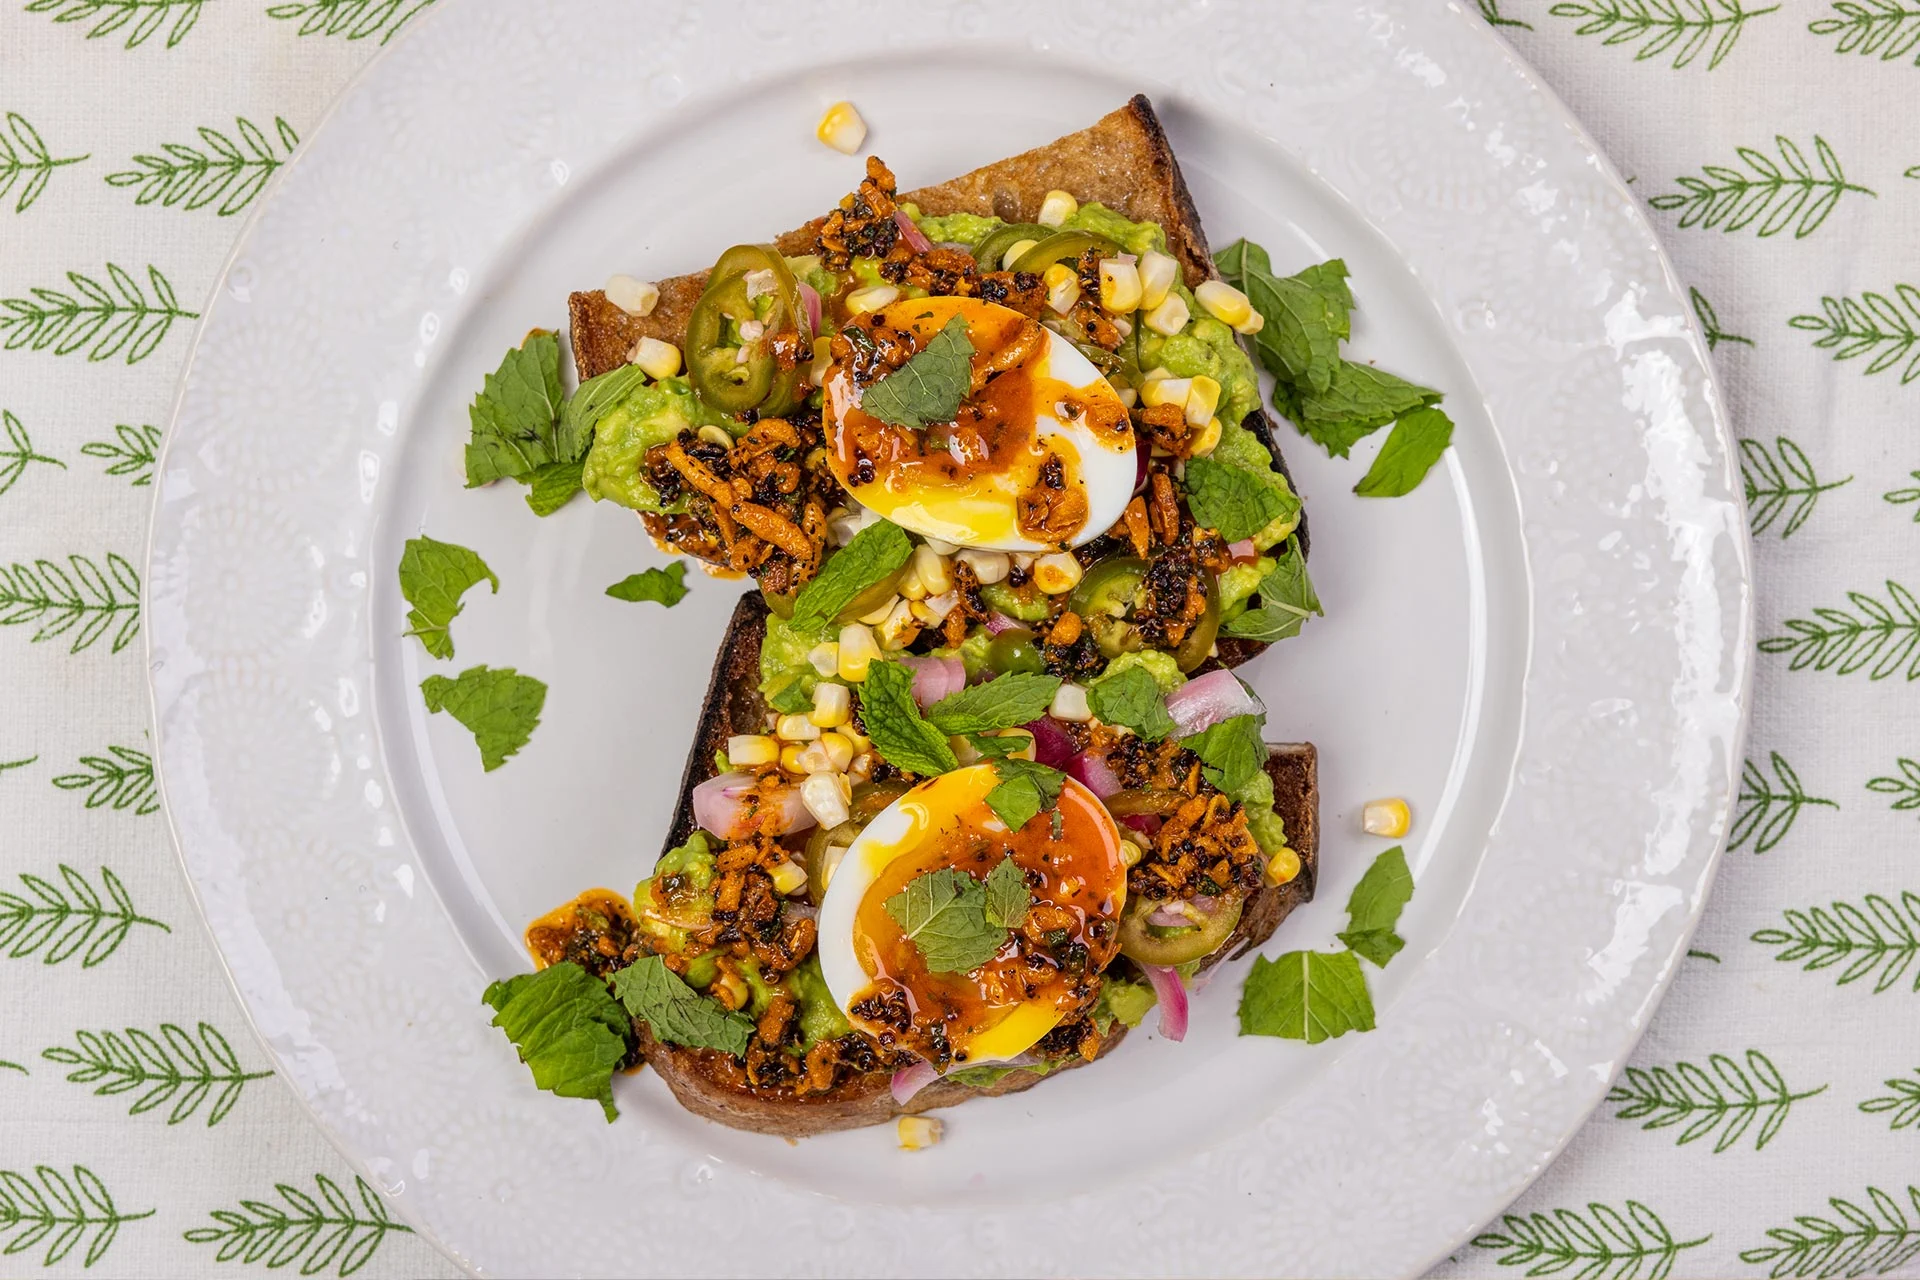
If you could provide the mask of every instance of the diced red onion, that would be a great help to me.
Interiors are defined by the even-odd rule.
[[[914,674],[913,693],[916,701],[923,710],[944,698],[963,689],[966,684],[965,664],[957,657],[914,656],[901,660]]]
[[[896,210],[894,218],[902,236],[913,251],[917,253],[926,253],[933,247],[932,243],[904,210]]]
[[[1190,927],[1195,923],[1184,913],[1173,909],[1173,904],[1159,904],[1147,916],[1148,923],[1160,927]]]
[[[1059,725],[1049,717],[1043,716],[1022,726],[1034,735],[1036,762],[1056,769],[1065,765],[1075,756],[1075,749],[1071,740]]]
[[[805,316],[807,336],[811,337],[819,333],[823,306],[819,293],[810,285],[804,282],[798,282],[798,288]]]
[[[740,839],[759,829],[780,835],[808,829],[817,823],[806,807],[797,788],[783,787],[769,793],[758,792],[753,775],[736,771],[718,775],[697,785],[692,794],[694,814],[700,827],[724,839]]]
[[[1147,484],[1149,474],[1150,452],[1149,448],[1143,446],[1142,442],[1136,441],[1136,474],[1133,490],[1135,494],[1141,493]]]
[[[1264,706],[1231,671],[1221,669],[1199,676],[1167,694],[1165,699],[1168,712],[1178,728],[1178,736],[1186,737],[1235,716],[1264,713]]]
[[[1120,821],[1129,827],[1150,837],[1156,834],[1162,824],[1163,820],[1159,815],[1151,814],[1133,814],[1122,817]]]
[[[998,635],[1008,630],[1022,627],[1026,624],[997,611],[989,615],[985,625],[990,634]]]
[[[972,257],[974,247],[965,242],[947,241],[949,242],[936,242],[936,248],[965,253]]]
[[[1123,789],[1123,783],[1108,765],[1104,756],[1089,751],[1077,754],[1066,765],[1065,772],[1086,786],[1099,798],[1103,800]]]
[[[921,1062],[895,1072],[891,1079],[891,1094],[896,1103],[904,1106],[921,1090],[938,1079],[938,1072],[931,1063]]]
[[[1183,1040],[1187,1030],[1189,1018],[1188,993],[1177,972],[1171,967],[1143,965],[1143,969],[1157,996],[1160,1013],[1158,1031],[1164,1038],[1174,1041]]]
[[[1229,551],[1232,558],[1237,561],[1253,561],[1258,559],[1258,551],[1252,539],[1248,538],[1230,544]]]

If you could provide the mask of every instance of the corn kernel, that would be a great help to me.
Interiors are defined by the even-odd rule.
[[[1138,393],[1132,387],[1117,390],[1117,397],[1124,406],[1130,409],[1134,407],[1138,401]]]
[[[1140,392],[1143,402],[1150,407],[1166,404],[1184,405],[1191,393],[1193,382],[1191,378],[1160,377],[1144,379]]]
[[[1170,291],[1178,275],[1178,261],[1168,254],[1150,251],[1140,257],[1137,265],[1142,287],[1141,307],[1150,310],[1160,305]]]
[[[660,380],[676,375],[681,369],[681,351],[677,346],[649,336],[641,338],[632,350],[631,363],[638,365],[651,379]]]
[[[708,424],[700,427],[697,434],[700,439],[706,442],[724,448],[731,448],[733,441],[732,435],[724,428],[715,424]]]
[[[1003,256],[1000,268],[1006,270],[1011,270],[1016,262],[1030,250],[1036,246],[1038,241],[1030,239],[1023,239],[1014,243]]]
[[[1052,227],[1059,227],[1079,210],[1079,203],[1072,194],[1056,189],[1046,193],[1036,218],[1037,224]]]
[[[659,289],[655,283],[643,282],[626,275],[615,275],[609,279],[603,289],[603,293],[607,300],[627,314],[644,318],[653,311],[659,299]]]
[[[835,731],[849,742],[856,756],[869,750],[871,744],[869,739],[850,724],[841,727]]]
[[[744,1006],[749,998],[751,992],[742,976],[735,972],[728,971],[721,974],[714,982],[710,993],[716,996],[724,1006],[730,1010],[736,1010]]]
[[[915,1151],[927,1149],[940,1142],[943,1130],[943,1122],[936,1118],[921,1116],[902,1116],[898,1121],[897,1128],[899,1145],[903,1150]]]
[[[816,135],[821,142],[844,154],[851,155],[858,151],[864,142],[867,131],[867,124],[850,102],[842,101],[834,104],[824,113],[816,129]]]
[[[847,722],[850,715],[850,693],[844,685],[823,681],[814,688],[812,709],[808,714],[808,720],[822,729],[831,729]]]
[[[1264,328],[1265,318],[1263,314],[1254,309],[1250,314],[1247,320],[1241,324],[1232,326],[1237,332],[1245,336],[1251,336],[1257,334]]]
[[[1222,433],[1222,427],[1219,418],[1210,418],[1205,426],[1196,435],[1190,444],[1188,452],[1188,457],[1207,457],[1218,447]]]
[[[925,601],[915,603],[914,614],[929,625],[937,625],[944,622],[959,604],[959,593],[953,589],[940,595],[928,597]]]
[[[1088,702],[1086,688],[1075,683],[1062,683],[1056,692],[1049,707],[1049,714],[1056,719],[1078,723],[1086,723],[1093,718]]]
[[[1123,836],[1121,840],[1121,859],[1124,866],[1130,868],[1138,864],[1144,858],[1144,850],[1131,838]]]
[[[821,884],[820,888],[823,893],[830,883],[832,875],[847,853],[850,846],[829,844],[825,849],[819,865]]]
[[[832,363],[830,339],[822,337],[814,340],[808,381],[815,387],[824,386]]]
[[[836,731],[823,734],[820,744],[827,755],[830,765],[835,771],[844,772],[850,767],[855,753],[852,741],[842,733]]]
[[[970,739],[963,735],[956,735],[948,739],[949,745],[959,765],[964,767],[978,762],[982,757],[980,752]]]
[[[1185,401],[1186,419],[1189,424],[1196,427],[1203,426],[1214,417],[1222,392],[1221,384],[1213,378],[1203,375],[1198,375],[1191,379],[1191,387]]]
[[[1291,882],[1299,873],[1301,866],[1300,860],[1296,852],[1289,847],[1283,846],[1269,858],[1265,868],[1265,877],[1269,884],[1279,885]]]
[[[955,558],[969,566],[978,582],[983,585],[995,584],[1006,580],[1010,573],[1011,561],[1006,553],[968,549],[960,551]]]
[[[845,305],[850,314],[857,314],[879,310],[897,300],[900,295],[899,288],[890,284],[879,284],[855,290],[846,296]]]
[[[1057,263],[1048,268],[1044,276],[1048,289],[1048,306],[1058,314],[1065,315],[1072,311],[1080,296],[1080,286],[1077,274],[1070,268]]]
[[[924,545],[931,549],[934,553],[944,557],[950,557],[959,551],[960,545],[929,537],[925,539]]]
[[[905,649],[918,635],[922,625],[912,615],[911,602],[903,599],[897,602],[887,617],[876,629],[876,637],[882,649],[887,650]]]
[[[915,600],[909,602],[910,611],[914,619],[923,626],[929,627],[936,626],[944,620],[944,615],[938,613],[929,605],[928,600]]]
[[[870,779],[872,772],[875,758],[870,751],[856,754],[848,770],[849,777],[857,781],[864,782]]]
[[[926,585],[911,566],[900,581],[897,588],[899,596],[910,603],[925,599],[930,593]]]
[[[827,641],[815,646],[808,654],[809,665],[821,676],[831,676],[837,674],[839,657],[839,647],[837,641]]]
[[[1110,258],[1102,260],[1099,266],[1101,306],[1109,312],[1122,315],[1130,313],[1139,306],[1142,290],[1138,269],[1135,263]]]
[[[1032,577],[1035,584],[1042,592],[1052,595],[1061,594],[1070,590],[1079,583],[1083,574],[1082,566],[1070,552],[1055,552],[1039,557],[1032,566]]]
[[[1170,336],[1180,333],[1186,326],[1190,318],[1190,310],[1184,299],[1177,294],[1169,293],[1161,303],[1146,313],[1144,322],[1148,328],[1159,334]]]
[[[925,587],[928,595],[940,595],[951,589],[953,584],[946,557],[925,544],[916,548],[913,554],[913,572]]]
[[[1232,285],[1220,280],[1207,280],[1194,289],[1195,300],[1213,317],[1230,326],[1236,326],[1246,323],[1252,313],[1252,307],[1246,294]]]
[[[817,739],[820,735],[820,728],[805,714],[794,713],[782,715],[776,723],[776,733],[779,738],[792,742],[802,742]]]
[[[899,600],[899,596],[895,595],[884,602],[873,611],[859,616],[858,621],[869,626],[876,626],[885,621],[891,614]]]
[[[773,737],[764,735],[734,735],[728,739],[726,751],[730,764],[736,767],[752,767],[773,764],[778,760],[780,744]]]
[[[807,881],[807,874],[804,868],[789,859],[784,859],[772,867],[769,872],[775,891],[784,896],[792,896],[804,888]]]
[[[799,770],[810,776],[831,771],[832,767],[829,753],[822,741],[815,741],[807,744],[799,751],[796,760]]]
[[[1398,797],[1367,802],[1363,811],[1363,829],[1367,834],[1395,838],[1406,836],[1410,828],[1410,810],[1405,800]]]
[[[788,743],[782,746],[780,754],[780,766],[786,772],[793,774],[802,774],[806,772],[801,756],[803,749],[798,743]]]
[[[816,773],[807,777],[800,787],[802,803],[824,829],[845,823],[850,816],[846,778],[844,774]]]

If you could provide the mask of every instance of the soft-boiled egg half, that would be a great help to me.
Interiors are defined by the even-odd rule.
[[[889,1029],[858,1010],[903,993],[917,1029],[940,1025],[956,1066],[1008,1061],[1027,1051],[1082,1001],[1073,991],[1084,974],[1102,971],[1118,952],[1118,917],[1124,902],[1126,878],[1118,829],[1099,798],[1075,780],[1067,779],[1058,798],[1059,830],[1045,812],[1014,833],[985,802],[999,780],[994,765],[983,762],[924,781],[897,799],[859,834],[830,875],[818,919],[818,949],[827,986],[855,1026],[878,1036]],[[1023,874],[1030,893],[1029,924],[1054,961],[1072,954],[1078,960],[1069,966],[1028,956],[1020,932],[1010,931],[997,956],[967,973],[930,972],[922,954],[884,905],[919,875],[949,867],[983,881],[1008,857]]]
[[[1066,339],[1007,307],[974,298],[935,297],[899,301],[853,324],[876,324],[907,338],[917,353],[956,315],[964,318],[972,348],[973,386],[952,422],[906,427],[883,422],[860,409],[868,373],[854,357],[830,367],[826,380],[825,416],[831,467],[853,497],[888,520],[926,537],[980,549],[1039,552],[1080,545],[1105,532],[1122,516],[1136,482],[1136,444],[1127,408],[1091,362]]]

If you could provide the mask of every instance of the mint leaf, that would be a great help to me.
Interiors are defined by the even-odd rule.
[[[685,1047],[721,1050],[743,1059],[755,1024],[746,1014],[727,1010],[714,999],[696,992],[666,966],[660,956],[648,956],[612,974],[613,993],[633,1018],[647,1023],[656,1039]]]
[[[1231,464],[1197,457],[1187,462],[1184,483],[1189,499],[1189,507],[1196,524],[1213,530],[1230,543],[1252,537],[1274,520],[1290,511],[1286,500],[1259,476]]]
[[[538,722],[548,687],[543,682],[517,673],[514,669],[477,666],[462,672],[456,679],[434,674],[422,682],[421,688],[429,714],[446,711],[474,734],[485,771],[492,771],[525,746]]]
[[[1438,408],[1427,407],[1411,410],[1400,417],[1366,475],[1353,489],[1357,495],[1386,497],[1403,496],[1418,486],[1449,445],[1454,425],[1446,414]]]
[[[482,1001],[496,1011],[491,1025],[501,1028],[515,1045],[521,1061],[528,1065],[537,1086],[561,1096],[598,1100],[609,1123],[617,1116],[610,1089],[612,1073],[627,1054],[631,1024],[603,983],[574,962],[563,962],[534,973],[520,974],[488,985]]]
[[[813,705],[813,699],[804,679],[796,676],[766,697],[768,705],[775,711],[785,714],[795,714],[809,711]]]
[[[1350,335],[1351,294],[1345,286],[1346,266],[1337,259],[1311,267],[1293,277],[1275,278],[1265,250],[1242,239],[1216,255],[1216,264],[1224,277],[1242,291],[1266,322],[1253,339],[1256,356],[1276,376],[1315,391],[1326,392],[1340,361],[1338,343]]]
[[[581,492],[584,461],[583,456],[570,461],[561,461],[544,464],[522,478],[528,486],[525,502],[537,516],[545,517],[559,510],[577,493]]]
[[[486,580],[497,595],[499,581],[482,559],[468,548],[423,536],[407,540],[397,569],[402,596],[412,608],[407,617],[410,629],[406,634],[417,636],[430,655],[447,660],[455,654],[449,628],[452,619],[462,613],[461,596],[471,587]]]
[[[913,547],[905,532],[898,526],[883,520],[863,527],[845,547],[826,559],[819,573],[797,593],[791,622],[798,627],[832,620],[862,592],[900,569],[912,554]]]
[[[1038,814],[1054,807],[1066,776],[1058,770],[1028,760],[1006,757],[994,760],[993,765],[1000,780],[986,795],[985,802],[1011,832],[1019,832]]]
[[[1297,538],[1290,536],[1274,568],[1262,581],[1257,592],[1261,604],[1224,623],[1221,630],[1228,635],[1257,641],[1270,642],[1297,635],[1307,616],[1325,614],[1308,574],[1304,555],[1299,550]]]
[[[971,386],[971,360],[974,350],[964,317],[955,315],[903,366],[866,388],[858,407],[871,416],[892,425],[917,428],[929,423],[952,421]]]
[[[1230,794],[1241,789],[1260,768],[1268,755],[1261,734],[1261,717],[1249,714],[1230,718],[1213,725],[1199,733],[1179,740],[1181,746],[1194,752],[1202,759],[1205,781],[1222,791]]]
[[[637,365],[625,364],[591,378],[581,384],[563,406],[556,440],[558,457],[581,460],[592,444],[594,432],[600,420],[646,382],[646,374]]]
[[[1044,1061],[1015,1065],[993,1064],[956,1068],[948,1071],[941,1078],[946,1081],[967,1085],[977,1088],[986,1088],[1017,1072],[1025,1072],[1043,1076],[1053,1069],[1055,1064]]]
[[[1239,1010],[1240,1035],[1266,1035],[1318,1043],[1354,1031],[1369,1031],[1375,1028],[1374,1010],[1358,960],[1351,951],[1331,953],[1295,950],[1272,960],[1258,955],[1245,983]]]
[[[1025,921],[1033,900],[1022,871],[1010,856],[997,864],[985,880],[986,900],[984,912],[987,922],[998,927],[1018,930]]]
[[[1442,399],[1437,391],[1414,384],[1366,364],[1343,360],[1334,373],[1330,386],[1323,392],[1307,391],[1300,397],[1296,426],[1335,456],[1345,457],[1358,440],[1413,409],[1435,405]]]
[[[1161,741],[1174,732],[1177,727],[1168,712],[1157,681],[1143,666],[1125,668],[1091,683],[1087,689],[1089,706],[1095,717],[1106,724],[1125,726],[1149,742]]]
[[[1007,939],[1007,929],[988,923],[985,914],[987,891],[984,884],[963,872],[945,868],[917,876],[883,904],[886,911],[920,951],[930,972],[966,973],[993,959]]]
[[[876,660],[870,664],[866,681],[860,687],[861,719],[878,755],[896,767],[928,778],[959,767],[946,735],[923,719],[912,694],[913,675],[896,662]]]
[[[1406,944],[1394,931],[1402,909],[1412,896],[1414,884],[1401,847],[1396,846],[1379,854],[1354,890],[1348,903],[1349,925],[1337,937],[1349,948],[1378,967],[1384,967]]]
[[[995,759],[1013,755],[1029,746],[1031,742],[1031,736],[991,736],[984,734],[966,734],[966,739],[982,759]]]
[[[465,454],[468,488],[504,478],[523,478],[548,463],[572,460],[573,456],[561,450],[558,433],[563,398],[558,340],[551,331],[534,330],[520,347],[509,351],[495,372],[486,376],[483,387],[469,408],[471,435]]]
[[[683,560],[676,560],[665,568],[650,568],[631,575],[606,589],[606,596],[629,602],[654,602],[671,608],[689,593],[684,583],[686,564]]]
[[[927,710],[926,719],[947,735],[980,733],[1023,725],[1045,714],[1061,683],[1059,677],[1030,673],[1010,673],[984,683],[963,689],[942,699]]]

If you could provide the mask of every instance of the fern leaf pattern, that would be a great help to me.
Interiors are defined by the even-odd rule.
[[[1751,338],[1728,332],[1722,328],[1717,313],[1708,299],[1698,288],[1689,288],[1690,300],[1711,352],[1723,343],[1751,346],[1755,345]]]
[[[1851,483],[1852,476],[1823,484],[1817,477],[1809,459],[1799,445],[1784,436],[1778,436],[1772,456],[1762,442],[1739,440],[1744,488],[1754,535],[1765,531],[1792,506],[1779,535],[1784,539],[1792,536],[1811,515],[1821,494]]]
[[[1644,1275],[1649,1280],[1666,1280],[1681,1251],[1707,1243],[1711,1235],[1684,1241],[1677,1239],[1661,1218],[1641,1201],[1627,1200],[1624,1212],[1602,1203],[1590,1203],[1585,1214],[1572,1209],[1503,1216],[1500,1231],[1486,1232],[1472,1239],[1475,1247],[1500,1251],[1499,1265],[1528,1267],[1528,1276],[1553,1274],[1578,1266],[1574,1274],[1582,1280],[1627,1280]]]
[[[1906,674],[1909,681],[1920,678],[1920,602],[1901,584],[1889,580],[1886,584],[1891,607],[1862,592],[1848,593],[1855,612],[1834,608],[1815,608],[1813,619],[1788,619],[1785,624],[1789,634],[1761,640],[1759,648],[1766,653],[1790,654],[1790,670],[1809,668],[1845,675],[1867,669],[1871,680],[1884,679],[1912,660]]]
[[[140,580],[130,563],[118,554],[108,553],[105,572],[88,556],[68,556],[70,571],[47,559],[0,567],[0,627],[34,625],[33,643],[72,634],[68,652],[77,654],[91,647],[112,629],[111,651],[117,653],[126,648],[138,633],[140,620]]]
[[[73,1164],[71,1178],[49,1165],[35,1165],[31,1176],[11,1169],[0,1169],[0,1233],[6,1256],[22,1253],[45,1245],[42,1266],[56,1266],[84,1241],[89,1241],[81,1263],[89,1268],[105,1256],[124,1223],[154,1216],[154,1209],[133,1213],[122,1212],[101,1180],[86,1166]]]
[[[33,463],[48,464],[65,470],[66,463],[37,452],[24,426],[11,411],[0,411],[0,428],[5,434],[4,446],[0,446],[0,495],[7,493]]]
[[[0,892],[0,947],[10,959],[28,958],[38,954],[45,965],[57,965],[78,954],[83,968],[94,968],[114,953],[138,924],[171,933],[170,925],[138,913],[121,879],[103,866],[99,875],[104,893],[95,889],[80,872],[65,864],[59,864],[60,883],[29,873],[19,873],[24,893]]]
[[[332,1266],[339,1277],[349,1277],[364,1267],[391,1233],[411,1233],[411,1229],[393,1219],[380,1198],[364,1180],[356,1176],[357,1202],[324,1173],[315,1175],[317,1197],[284,1182],[275,1186],[284,1207],[262,1199],[243,1200],[239,1208],[212,1210],[213,1225],[192,1228],[183,1234],[189,1243],[217,1245],[215,1262],[241,1261],[277,1269],[298,1262],[301,1275],[314,1275]]]
[[[1901,1267],[1920,1253],[1920,1188],[1910,1186],[1905,1190],[1915,1218],[1911,1220],[1897,1197],[1871,1185],[1866,1196],[1868,1208],[1836,1196],[1827,1201],[1835,1216],[1803,1215],[1795,1217],[1795,1226],[1769,1229],[1766,1234],[1772,1243],[1741,1251],[1741,1260],[1753,1265],[1771,1265],[1771,1277],[1816,1277],[1882,1275]]]
[[[1846,361],[1869,356],[1863,372],[1870,375],[1884,372],[1904,363],[1899,375],[1902,386],[1920,378],[1920,290],[1908,283],[1895,284],[1892,297],[1880,292],[1864,291],[1858,299],[1848,296],[1821,298],[1822,314],[1798,314],[1788,321],[1792,328],[1821,335],[1813,341],[1816,349],[1830,351],[1834,361]]]
[[[117,811],[130,810],[143,817],[159,810],[152,757],[147,753],[130,747],[111,745],[106,756],[84,756],[79,760],[80,770],[53,778],[54,785],[64,790],[86,792],[85,807],[91,809],[109,807]]]
[[[1845,986],[1872,977],[1875,994],[1889,990],[1901,981],[1920,952],[1920,895],[1903,891],[1897,904],[1882,894],[1866,894],[1861,905],[1835,900],[1829,908],[1787,909],[1782,913],[1787,927],[1762,929],[1751,935],[1752,941],[1777,949],[1775,961],[1798,964],[1808,972],[1838,967],[1837,985]],[[1919,974],[1912,987],[1920,992]]]
[[[124,1034],[110,1030],[75,1032],[75,1047],[55,1046],[42,1050],[43,1059],[72,1068],[64,1078],[73,1083],[94,1085],[95,1096],[116,1096],[138,1091],[128,1114],[141,1115],[171,1103],[166,1122],[172,1126],[190,1118],[211,1100],[205,1119],[206,1127],[214,1127],[232,1111],[248,1082],[271,1077],[272,1071],[245,1071],[227,1039],[209,1023],[200,1022],[195,1036],[176,1024],[161,1023],[157,1034],[137,1028],[124,1028]]]
[[[1769,756],[1775,779],[1770,783],[1763,771],[1750,760],[1744,762],[1741,784],[1736,801],[1735,820],[1729,836],[1729,849],[1737,849],[1752,840],[1754,853],[1767,853],[1783,839],[1807,805],[1840,808],[1834,800],[1808,796],[1797,774],[1777,751]]]
[[[132,476],[130,484],[135,487],[148,487],[153,479],[162,432],[151,425],[132,426],[118,423],[115,441],[93,441],[82,445],[80,452],[86,456],[111,460],[106,468],[106,475],[114,477]]]
[[[1887,1115],[1890,1129],[1894,1131],[1912,1128],[1920,1121],[1920,1079],[1910,1079],[1906,1077],[1894,1077],[1883,1082],[1892,1093],[1863,1100],[1857,1108],[1865,1114]],[[1920,1077],[1920,1068],[1915,1068],[1914,1076]]]
[[[1909,811],[1920,809],[1920,761],[1901,757],[1897,762],[1901,777],[1885,776],[1872,778],[1865,786],[1875,793],[1899,797],[1890,803],[1894,811]]]
[[[1762,1151],[1783,1127],[1793,1103],[1825,1091],[1826,1086],[1799,1092],[1791,1091],[1773,1062],[1760,1051],[1749,1049],[1744,1067],[1726,1054],[1711,1054],[1705,1068],[1683,1060],[1672,1067],[1626,1068],[1622,1081],[1611,1087],[1606,1100],[1617,1105],[1616,1119],[1641,1120],[1643,1130],[1678,1128],[1676,1145],[1682,1146],[1711,1137],[1715,1154],[1732,1148],[1758,1120],[1753,1149]]]
[[[30,13],[52,13],[55,23],[94,23],[86,32],[87,39],[99,39],[125,31],[124,48],[131,50],[145,43],[163,28],[167,29],[164,47],[175,48],[197,24],[205,0],[29,0],[25,10]]]
[[[1920,485],[1912,488],[1896,489],[1883,494],[1883,500],[1894,505],[1915,504],[1913,523],[1920,523]],[[1909,474],[1915,480],[1920,482],[1920,469]]]
[[[1757,235],[1770,238],[1792,226],[1795,238],[1806,238],[1823,224],[1845,194],[1854,193],[1877,197],[1877,193],[1849,181],[1830,145],[1818,135],[1813,138],[1818,174],[1795,142],[1784,136],[1775,136],[1778,163],[1757,149],[1745,147],[1735,149],[1746,171],[1719,165],[1704,165],[1701,177],[1683,176],[1676,180],[1681,190],[1652,197],[1648,202],[1653,209],[1680,212],[1679,226],[1737,232],[1758,222]]]
[[[1834,52],[1840,54],[1855,54],[1891,62],[1915,53],[1914,65],[1920,66],[1920,17],[1920,7],[1895,0],[1835,0],[1831,7],[1834,13],[1811,22],[1808,29],[1816,35],[1838,35]]]
[[[1513,27],[1528,30],[1534,29],[1530,23],[1503,15],[1499,7],[1499,0],[1477,0],[1477,6],[1482,17],[1493,27]]]
[[[135,276],[112,262],[106,268],[112,289],[77,271],[67,274],[73,293],[35,286],[31,297],[0,299],[0,328],[6,350],[53,350],[54,355],[68,355],[88,346],[87,360],[98,363],[123,352],[126,364],[136,364],[151,354],[179,319],[198,319],[198,313],[181,308],[172,285],[157,267],[148,265],[148,284],[154,295],[151,300]]]
[[[432,4],[434,0],[296,0],[271,6],[267,11],[268,17],[298,23],[297,34],[301,36],[319,35],[343,37],[348,40],[360,40],[378,35],[381,45],[390,41],[412,17]]]
[[[4,199],[18,187],[13,210],[24,214],[43,194],[55,170],[88,159],[89,155],[55,158],[33,125],[17,113],[7,112],[5,119],[6,128],[0,130],[0,199]]]
[[[1565,0],[1550,7],[1552,16],[1580,20],[1575,35],[1601,37],[1602,46],[1635,46],[1635,61],[1655,60],[1670,55],[1673,69],[1683,69],[1707,52],[1707,70],[1717,68],[1731,53],[1750,19],[1778,10],[1778,4],[1756,9],[1744,8],[1741,0]]]
[[[274,119],[278,147],[259,127],[243,117],[236,117],[237,142],[221,131],[206,126],[197,130],[202,147],[179,143],[164,143],[161,154],[134,155],[132,168],[107,175],[106,180],[111,186],[136,188],[135,204],[198,210],[218,202],[216,213],[223,218],[234,215],[254,199],[299,143],[298,136],[284,119]]]

